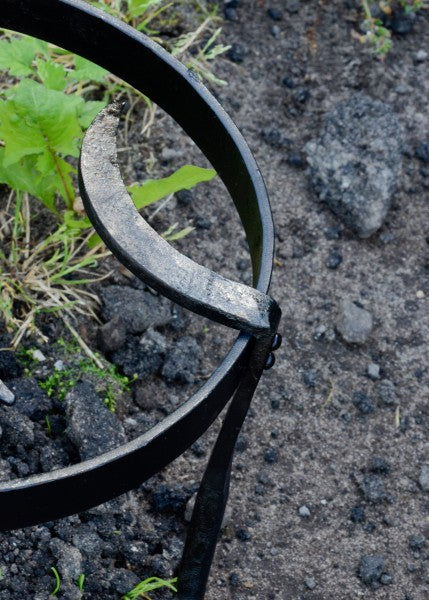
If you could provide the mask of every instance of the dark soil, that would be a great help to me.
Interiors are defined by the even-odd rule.
[[[264,376],[239,440],[233,470],[228,519],[219,542],[206,595],[208,600],[354,600],[361,597],[382,600],[426,600],[429,596],[429,445],[429,266],[429,167],[425,144],[429,137],[429,55],[429,12],[419,14],[406,34],[394,35],[394,48],[383,63],[352,37],[360,22],[355,1],[228,2],[224,38],[233,51],[217,62],[217,73],[228,81],[228,86],[214,91],[244,135],[256,157],[269,190],[278,235],[272,291],[284,311],[280,329],[285,339],[274,369]],[[143,377],[118,399],[116,416],[103,411],[103,393],[87,373],[62,402],[45,396],[35,380],[45,381],[60,358],[67,367],[72,358],[54,342],[67,335],[59,322],[47,321],[44,328],[52,343],[40,348],[47,360],[30,366],[31,380],[11,356],[0,355],[0,376],[17,395],[16,407],[1,409],[0,471],[3,480],[52,469],[108,449],[110,443],[134,438],[179,405],[209,375],[235,336],[231,332],[169,305],[166,319],[147,332],[129,327],[115,333],[120,349],[105,348],[97,324],[79,323],[81,337],[131,374],[135,365],[129,363],[141,343],[153,359],[138,364]],[[80,573],[87,575],[83,597],[100,600],[116,599],[146,576],[171,576],[180,556],[186,528],[185,506],[197,487],[215,434],[213,430],[167,469],[134,492],[83,515],[0,536],[0,599],[47,599],[55,584],[49,567],[56,566],[64,581],[58,598],[81,598],[76,582]],[[323,114],[358,91],[389,104],[405,131],[402,175],[384,226],[367,240],[356,238],[317,198],[305,167],[304,145],[319,134]],[[196,230],[177,245],[182,252],[228,277],[250,283],[250,264],[239,222],[221,183],[199,188],[189,197],[175,197],[153,220],[160,231],[175,223],[196,225]],[[123,170],[128,179],[144,178],[150,151],[159,158],[160,173],[190,162],[205,163],[195,148],[166,116],[160,112],[149,143],[140,139],[138,124],[131,128]],[[363,344],[348,344],[335,328],[342,302],[348,298],[372,314],[374,328]],[[111,259],[102,267],[115,273],[102,284],[145,290]],[[83,439],[80,427],[90,430],[98,414],[99,436]],[[45,412],[51,413],[52,432],[46,432]],[[113,314],[104,307],[101,320],[110,323]]]

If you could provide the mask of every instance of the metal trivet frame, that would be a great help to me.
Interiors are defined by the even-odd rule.
[[[229,401],[229,407],[200,485],[178,573],[178,600],[199,600],[203,598],[228,495],[231,465],[235,443],[263,370],[274,365],[273,351],[280,347],[281,337],[276,333],[281,312],[276,302],[267,295],[271,276],[274,248],[274,231],[268,198],[260,172],[244,140],[231,120],[194,74],[145,36],[116,19],[80,0],[1,0],[0,26],[46,40],[95,62],[136,88],[169,113],[196,143],[217,171],[230,193],[245,230],[252,260],[254,287],[230,281],[182,255],[154,232],[137,211],[120,177],[116,154],[116,133],[121,108],[114,104],[101,112],[87,132],[82,148],[79,175],[81,192],[87,212],[95,228],[117,259],[143,281],[178,304],[210,319],[240,331],[237,339],[214,373],[193,396],[156,426],[134,440],[96,458],[52,472],[0,484],[0,531],[13,530],[68,516],[98,505],[137,487],[180,455],[206,431]]]

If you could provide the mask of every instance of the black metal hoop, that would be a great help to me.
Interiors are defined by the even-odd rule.
[[[2,0],[0,26],[41,38],[77,53],[109,70],[148,96],[174,118],[197,144],[216,169],[231,194],[245,230],[251,254],[255,288],[231,282],[199,266],[165,246],[155,262],[150,252],[137,251],[132,239],[137,235],[148,245],[162,243],[146,227],[124,194],[119,174],[115,167],[117,108],[107,109],[97,118],[86,137],[81,156],[80,185],[88,213],[94,225],[116,256],[142,279],[185,307],[241,331],[230,351],[210,378],[191,398],[159,424],[133,441],[94,459],[53,472],[0,484],[0,531],[15,529],[70,515],[97,505],[138,486],[181,454],[207,430],[235,392],[201,487],[182,563],[179,599],[202,599],[227,494],[232,450],[252,396],[271,351],[278,346],[274,339],[280,316],[278,305],[267,295],[272,269],[274,237],[270,206],[261,174],[246,144],[234,124],[202,84],[177,61],[152,41],[128,26],[80,0]],[[171,269],[161,269],[171,258],[173,252],[179,269],[188,270],[189,278],[171,276]],[[134,223],[133,236],[129,236],[129,226],[118,230],[117,202],[121,208],[125,224]],[[96,172],[94,160],[107,177],[108,186],[116,192],[110,196]],[[107,154],[101,158],[94,155],[94,140],[101,140]],[[208,553],[201,552],[201,543],[209,548]]]

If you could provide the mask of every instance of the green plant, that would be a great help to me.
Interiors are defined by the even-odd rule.
[[[76,312],[93,315],[97,298],[85,289],[85,284],[96,278],[90,276],[90,270],[106,255],[100,239],[93,234],[91,224],[83,213],[75,191],[76,161],[84,132],[94,117],[113,95],[129,97],[132,107],[143,98],[146,108],[142,131],[149,133],[156,109],[152,102],[141,94],[131,95],[131,88],[98,66],[80,57],[42,41],[5,31],[0,41],[0,68],[9,73],[0,84],[0,181],[12,189],[5,209],[0,210],[0,309],[9,330],[14,332],[13,346],[17,347],[22,337],[30,331],[38,334],[42,341],[47,341],[36,323],[39,313],[56,311],[63,318]],[[215,43],[221,30],[212,31],[216,18],[214,12],[206,13],[202,10],[203,21],[195,31],[163,44],[179,58],[190,57],[189,65],[215,80],[207,64],[227,48]],[[158,0],[97,0],[94,4],[112,13],[152,36],[156,34],[153,24],[164,26],[178,18],[174,11],[182,2]],[[186,165],[166,178],[132,185],[129,189],[138,209],[146,207],[181,189],[188,189],[217,175],[213,170]],[[35,217],[44,214],[32,198],[38,198],[55,217],[50,234],[33,235]],[[189,234],[191,227],[180,228],[175,224],[162,234],[170,242]],[[200,47],[201,40],[209,34],[209,39]],[[197,47],[194,57],[189,53]],[[125,138],[129,119],[127,114]]]
[[[78,589],[79,589],[81,593],[83,593],[86,576],[83,573],[79,575],[77,582]]]
[[[136,585],[135,587],[122,597],[122,600],[137,600],[140,598],[144,598],[150,600],[150,598],[147,594],[147,592],[166,587],[175,592],[177,592],[176,588],[173,584],[177,583],[177,578],[169,580],[164,580],[157,577],[151,577]]]
[[[65,342],[61,337],[57,344],[57,356],[62,351],[69,366],[60,370],[56,370],[43,380],[39,380],[39,385],[49,397],[54,397],[63,402],[66,396],[84,374],[92,381],[96,390],[103,398],[106,407],[114,413],[116,409],[116,397],[123,392],[129,391],[132,383],[135,379],[120,374],[117,367],[109,362],[100,355],[95,354],[97,364],[90,358],[82,355],[81,350],[76,342]],[[27,373],[31,375],[32,365],[27,363]],[[49,431],[48,416],[46,423]]]
[[[364,17],[361,27],[365,33],[358,36],[361,42],[370,44],[374,53],[383,59],[393,46],[391,31],[383,24],[383,20],[377,16],[374,16],[374,9],[378,8],[384,15],[390,15],[396,10],[403,10],[406,14],[410,14],[422,9],[428,9],[429,5],[426,0],[361,0]]]
[[[52,590],[51,595],[56,596],[58,593],[60,589],[61,585],[61,581],[60,576],[56,568],[55,567],[51,567],[51,571],[53,572],[55,579],[55,587],[53,591]]]

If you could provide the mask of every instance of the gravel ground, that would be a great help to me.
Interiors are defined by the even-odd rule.
[[[233,46],[228,56],[218,62],[218,72],[229,84],[215,92],[247,139],[267,183],[278,233],[272,293],[284,309],[281,330],[284,337],[275,368],[264,376],[237,447],[227,521],[213,563],[207,600],[347,600],[352,599],[425,600],[429,595],[429,372],[428,368],[429,224],[429,14],[420,14],[406,34],[394,36],[394,49],[382,64],[351,36],[359,24],[355,1],[226,2],[224,37]],[[53,343],[40,348],[46,361],[26,360],[29,373],[9,354],[0,352],[0,377],[17,398],[15,406],[1,408],[1,478],[6,479],[47,470],[91,456],[140,433],[181,403],[210,373],[234,336],[155,297],[118,267],[103,289],[102,328],[81,322],[79,333],[128,374],[139,370],[140,380],[119,397],[116,416],[104,408],[98,376],[87,373],[66,393],[64,403],[48,397],[36,384],[52,374],[59,359],[69,368],[75,359],[54,341],[64,334],[58,322],[45,324]],[[138,490],[107,505],[72,518],[0,537],[1,566],[0,599],[47,599],[54,586],[50,566],[57,566],[64,582],[58,598],[81,598],[75,580],[83,572],[86,576],[83,598],[106,600],[117,598],[145,576],[171,576],[179,558],[186,526],[184,511],[202,473],[214,432],[210,432],[181,458]],[[165,229],[170,223],[194,224],[196,229],[178,248],[226,276],[249,282],[249,263],[240,226],[220,183],[213,183],[189,195],[178,195],[154,220],[154,225]],[[329,119],[336,118],[341,144],[340,185],[350,176],[386,173],[380,229],[366,238],[344,226],[344,207],[339,211],[331,174],[315,170],[311,153],[316,145],[325,157],[333,141],[324,134]],[[149,152],[161,157],[160,168],[167,170],[189,161],[203,162],[197,151],[161,112],[147,148],[134,130],[129,133],[131,150],[123,170],[132,179],[143,175]],[[367,134],[334,116],[360,117],[341,108],[363,95],[382,104],[398,127],[382,126],[376,114]],[[155,315],[152,322],[134,317],[114,321],[127,303],[136,306],[136,295]],[[372,145],[389,148],[380,166]],[[361,184],[360,201],[375,188]],[[50,412],[52,432],[46,432],[45,413]],[[105,344],[115,338],[115,349]]]

